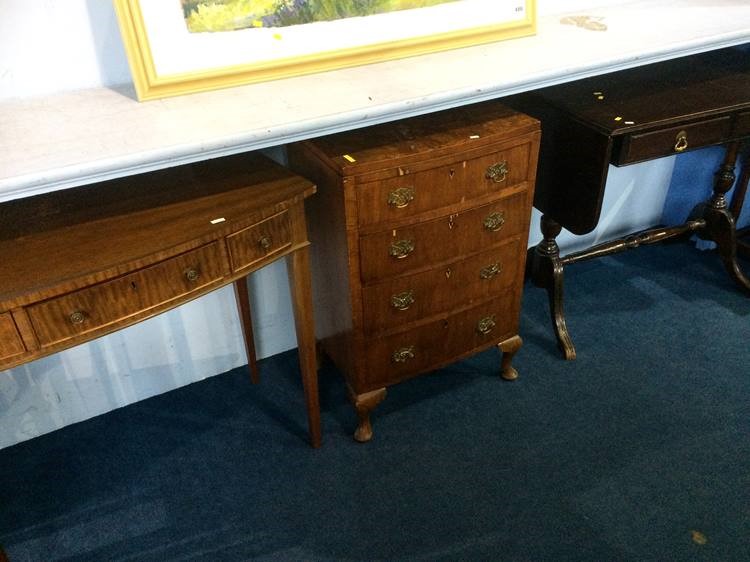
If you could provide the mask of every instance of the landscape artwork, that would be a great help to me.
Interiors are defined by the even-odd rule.
[[[183,13],[188,30],[192,33],[230,31],[253,28],[273,28],[381,14],[405,10],[429,7],[437,5],[462,1],[463,0],[181,0]]]

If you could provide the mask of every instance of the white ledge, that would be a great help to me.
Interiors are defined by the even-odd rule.
[[[584,12],[588,15],[602,17],[608,29],[602,33],[559,23],[563,14],[541,18],[535,36],[376,64],[138,104],[130,86],[117,89],[100,88],[0,103],[0,202],[8,200],[225,155],[275,146],[293,141],[500,97],[588,76],[750,42],[750,3],[746,0],[643,0]]]

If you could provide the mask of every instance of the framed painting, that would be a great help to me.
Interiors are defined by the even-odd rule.
[[[141,101],[377,62],[518,37],[536,33],[536,0],[113,0],[137,95]]]

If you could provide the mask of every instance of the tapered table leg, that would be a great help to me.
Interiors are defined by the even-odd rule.
[[[246,352],[248,365],[251,381],[256,385],[259,381],[259,373],[257,365],[257,358],[255,348],[248,289],[247,277],[242,277],[234,282],[234,288]]]
[[[313,447],[320,447],[322,442],[320,416],[316,348],[314,329],[310,266],[309,247],[306,246],[287,256],[287,265],[297,339],[301,373],[307,409],[308,424],[311,443]]]

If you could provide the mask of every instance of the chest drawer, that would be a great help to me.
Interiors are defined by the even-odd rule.
[[[113,280],[105,282],[36,304],[27,308],[30,319],[41,345],[47,346],[106,326],[194,292],[223,278],[223,270],[219,242],[208,245]]]
[[[287,211],[284,211],[263,221],[235,233],[227,237],[227,242],[233,271],[238,271],[255,263],[290,246],[291,244],[290,223]]]
[[[462,312],[442,318],[414,329],[388,336],[369,340],[366,349],[368,386],[375,387],[400,381],[410,376],[430,369],[508,337],[516,332],[519,302],[517,291],[508,291],[497,298]]]
[[[527,180],[529,171],[530,144],[526,143],[469,160],[460,160],[447,165],[379,181],[366,183],[357,186],[358,223],[361,227],[388,221],[397,220],[423,212],[444,207],[493,193]]]
[[[517,278],[521,249],[520,240],[516,237],[499,246],[463,260],[450,263],[444,266],[416,274],[399,277],[363,287],[364,315],[365,332],[370,334],[440,313],[445,313],[459,306],[486,299],[512,285]]]
[[[730,116],[706,120],[657,131],[630,135],[624,138],[621,149],[613,164],[622,165],[675,154],[691,149],[718,143],[727,138],[731,129],[731,121]]]
[[[11,358],[24,352],[25,347],[18,333],[12,317],[10,313],[2,313],[0,316],[0,361]]]
[[[460,213],[396,229],[392,229],[360,237],[360,264],[362,281],[366,283],[442,263],[499,243],[526,230],[529,221],[525,190],[491,203]]]

